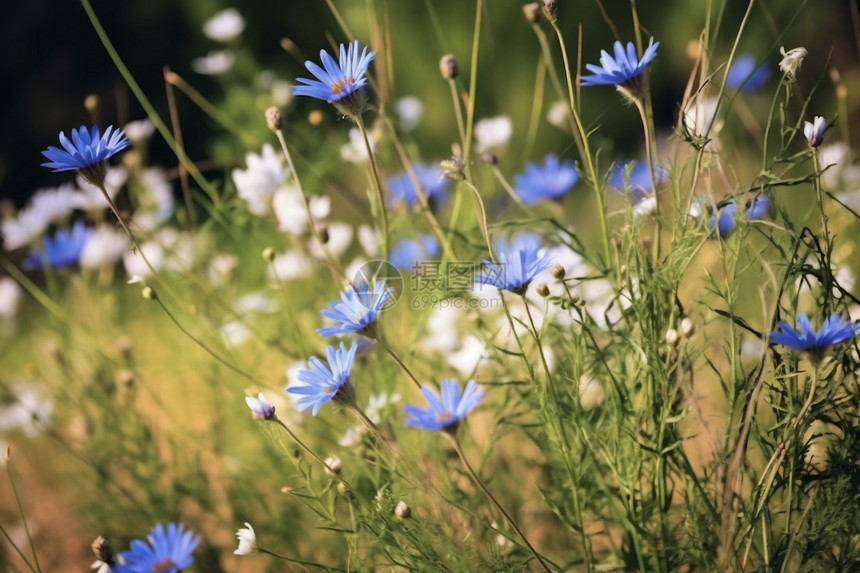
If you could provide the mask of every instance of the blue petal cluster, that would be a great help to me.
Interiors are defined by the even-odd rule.
[[[453,379],[446,379],[441,381],[441,399],[429,386],[422,386],[422,392],[430,408],[423,409],[413,405],[404,406],[405,412],[411,417],[406,419],[404,423],[409,426],[434,431],[453,427],[480,402],[485,395],[479,391],[474,380],[469,380],[464,391],[461,396],[459,382]]]
[[[449,180],[443,176],[438,165],[429,165],[414,163],[412,167],[416,177],[427,197],[428,203],[432,204],[437,203],[443,199],[449,184]],[[418,203],[415,187],[408,173],[404,172],[396,176],[388,178],[387,183],[390,191],[389,208],[401,203],[411,207]]]
[[[711,214],[708,221],[708,228],[713,232],[718,233],[720,237],[724,238],[730,234],[736,226],[738,206],[736,199],[732,199],[727,203],[716,213]],[[757,220],[763,218],[767,213],[770,204],[767,196],[763,194],[759,194],[746,209],[744,215],[747,220]]]
[[[348,350],[342,342],[338,350],[329,345],[326,349],[326,356],[329,366],[327,367],[316,356],[309,359],[310,369],[300,371],[296,377],[305,384],[292,386],[286,390],[289,393],[301,395],[296,406],[299,412],[311,407],[314,417],[324,404],[333,399],[338,403],[345,404],[354,402],[354,394],[349,383],[349,377],[356,353],[357,346],[354,341]]]
[[[726,86],[731,89],[740,89],[743,91],[749,91],[757,89],[765,85],[770,76],[770,70],[765,64],[757,69],[755,57],[749,53],[744,53],[737,58],[728,71],[726,78]]]
[[[772,342],[786,346],[794,350],[808,352],[814,355],[820,354],[829,347],[854,337],[858,331],[858,325],[851,322],[845,322],[840,315],[834,314],[825,320],[820,330],[816,332],[811,326],[809,319],[805,313],[800,313],[799,318],[799,330],[795,331],[790,325],[781,321],[778,324],[779,331],[773,332],[769,338]]]
[[[309,96],[335,104],[340,101],[348,104],[346,110],[339,108],[343,111],[350,111],[349,115],[362,111],[350,103],[351,96],[358,93],[367,83],[366,73],[369,65],[375,57],[375,53],[364,46],[359,54],[360,44],[356,39],[347,48],[344,44],[340,45],[339,63],[335,61],[325,50],[321,50],[320,57],[323,68],[311,61],[306,61],[305,66],[317,79],[296,78],[302,85],[294,87],[294,95],[299,96]]]
[[[77,263],[84,248],[92,233],[91,229],[85,226],[83,222],[77,221],[70,230],[59,228],[52,237],[43,237],[41,248],[34,248],[29,257],[23,261],[22,265],[25,269],[30,270],[41,268],[45,265],[55,268],[70,266]]]
[[[339,323],[333,326],[316,329],[321,336],[332,336],[357,333],[371,338],[375,337],[375,323],[379,312],[383,309],[393,292],[393,288],[387,288],[384,281],[375,281],[371,289],[367,283],[361,283],[357,289],[351,284],[341,295],[341,301],[331,301],[328,309],[321,311],[322,315]]]
[[[415,239],[405,239],[401,241],[393,248],[389,254],[389,262],[399,269],[409,270],[413,269],[417,270],[417,266],[423,261],[435,258],[438,254],[439,250],[439,246],[438,242],[434,236],[427,234],[423,234]]]
[[[78,129],[71,130],[71,140],[65,136],[64,132],[60,132],[59,139],[63,149],[51,146],[41,153],[51,162],[41,164],[57,172],[75,170],[84,170],[102,163],[118,152],[129,146],[130,142],[121,129],[114,130],[113,126],[109,126],[102,137],[99,128],[95,125],[90,132],[84,125]]]
[[[546,156],[543,166],[529,162],[525,167],[525,172],[514,176],[514,191],[526,205],[531,205],[543,199],[557,199],[571,189],[578,180],[578,175],[572,161],[565,161],[561,163],[556,155],[551,154]]]
[[[190,531],[185,531],[183,524],[169,523],[166,529],[161,523],[155,526],[148,537],[149,545],[141,540],[132,540],[131,549],[120,554],[119,564],[114,569],[114,573],[176,573],[192,565],[194,561],[192,553],[201,539]]]
[[[609,177],[609,185],[622,192],[627,191],[635,202],[652,192],[652,182],[647,163],[634,161],[620,161],[615,164]],[[657,185],[669,178],[669,170],[659,165],[654,165],[654,172]]]
[[[475,279],[475,283],[486,284],[522,295],[536,275],[545,270],[551,265],[551,261],[544,255],[539,255],[540,248],[540,239],[535,235],[524,233],[515,238],[509,246],[503,239],[496,244],[498,264],[486,259],[484,261],[488,271]]]
[[[604,50],[601,50],[600,67],[592,64],[586,64],[586,68],[595,75],[581,77],[581,86],[606,85],[623,85],[628,84],[643,73],[648,64],[656,57],[658,47],[660,43],[655,42],[652,37],[641,59],[637,59],[636,48],[632,42],[628,42],[626,49],[622,43],[617,40],[614,44],[614,58]]]

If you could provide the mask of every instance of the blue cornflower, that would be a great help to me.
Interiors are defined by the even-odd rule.
[[[190,531],[185,531],[183,524],[169,523],[166,529],[161,523],[155,526],[148,537],[149,545],[141,540],[133,540],[129,551],[122,552],[119,557],[120,564],[114,569],[115,573],[175,573],[188,567],[193,564],[194,560],[191,554],[200,541],[199,537]]]
[[[756,61],[754,56],[749,53],[744,53],[737,58],[728,71],[726,78],[726,86],[731,89],[740,89],[744,91],[754,90],[761,87],[766,83],[770,76],[770,69],[764,65],[756,69]]]
[[[578,175],[572,161],[565,161],[561,164],[557,156],[551,154],[546,156],[543,166],[529,162],[525,168],[525,173],[514,175],[514,191],[526,205],[531,205],[543,199],[557,199],[571,189],[578,180]]]
[[[426,165],[415,162],[412,167],[416,177],[425,193],[429,204],[432,207],[443,199],[449,184],[449,180],[443,176],[439,165]],[[390,192],[389,206],[392,207],[399,203],[403,203],[410,207],[418,203],[415,187],[407,171],[398,175],[388,178],[387,182]]]
[[[389,262],[398,268],[407,270],[416,268],[418,264],[422,261],[436,257],[439,251],[439,246],[438,242],[434,236],[427,234],[423,234],[415,239],[405,239],[399,242],[391,251],[389,255]]]
[[[325,50],[321,50],[320,57],[323,68],[310,61],[305,61],[305,66],[318,80],[297,78],[298,83],[306,84],[294,87],[294,96],[308,96],[323,100],[336,106],[338,110],[348,117],[355,118],[361,113],[364,107],[363,87],[367,84],[366,72],[370,63],[375,57],[375,53],[365,46],[359,55],[359,43],[356,39],[347,48],[344,44],[340,45],[339,63],[335,61]]]
[[[51,161],[41,165],[52,169],[56,172],[63,171],[77,171],[86,180],[99,188],[103,187],[106,173],[106,161],[115,154],[129,146],[130,142],[121,129],[114,130],[113,126],[109,126],[102,137],[99,128],[95,125],[90,132],[84,125],[79,128],[71,130],[71,140],[65,136],[64,132],[60,132],[59,139],[64,150],[50,145],[42,154]]]
[[[491,285],[501,289],[508,290],[516,294],[523,295],[536,275],[550,267],[551,261],[544,255],[539,256],[540,242],[538,236],[527,233],[523,233],[515,238],[509,246],[503,239],[496,243],[498,264],[486,259],[484,261],[488,271],[475,279],[476,283]]]
[[[340,323],[334,326],[320,328],[316,331],[322,336],[331,336],[356,333],[374,339],[376,335],[376,322],[377,316],[385,306],[393,292],[393,288],[387,288],[384,281],[375,281],[371,289],[367,283],[362,282],[357,289],[352,284],[342,293],[340,301],[333,301],[329,304],[329,308],[320,312],[323,316]]]
[[[317,357],[310,357],[309,362],[310,369],[300,371],[297,376],[304,385],[294,385],[287,389],[288,393],[303,395],[297,402],[296,407],[300,412],[312,406],[312,414],[315,416],[324,404],[331,400],[343,405],[354,403],[355,397],[354,391],[349,381],[349,377],[356,353],[357,346],[354,341],[348,350],[341,341],[339,350],[327,345],[326,356],[329,366],[327,367]]]
[[[422,391],[429,406],[428,410],[412,405],[405,405],[404,410],[411,417],[406,419],[404,423],[409,426],[434,431],[442,430],[455,434],[459,421],[477,405],[485,395],[479,391],[474,380],[469,380],[464,391],[461,396],[458,380],[446,379],[441,381],[441,400],[434,390],[426,385],[422,386]]]
[[[246,396],[245,399],[246,403],[251,410],[255,417],[261,420],[272,420],[275,416],[275,407],[269,403],[261,391],[256,398],[252,396]]]
[[[86,244],[92,234],[92,230],[85,226],[83,222],[77,221],[70,230],[61,228],[56,231],[53,237],[43,237],[41,248],[34,248],[29,257],[23,261],[23,267],[28,270],[38,269],[45,265],[57,268],[73,265],[77,263]]]
[[[724,238],[730,234],[734,229],[736,225],[738,206],[736,199],[731,199],[716,213],[711,214],[708,221],[708,228],[713,232],[717,232],[720,237]],[[744,215],[746,220],[757,220],[762,218],[766,215],[770,205],[768,197],[763,194],[759,194],[745,210]]]
[[[650,173],[646,163],[634,161],[618,161],[614,166],[609,178],[609,185],[622,192],[627,191],[634,202],[639,200],[653,191]],[[654,165],[654,176],[658,185],[669,177],[669,171],[662,166]]]
[[[858,331],[858,324],[851,322],[845,322],[840,315],[834,314],[825,320],[820,330],[816,333],[812,328],[808,316],[803,312],[799,316],[799,331],[795,331],[791,326],[781,320],[778,324],[780,331],[771,332],[770,340],[775,343],[783,345],[795,350],[809,353],[814,360],[819,360],[828,347],[853,338]]]
[[[615,59],[604,50],[601,51],[600,63],[602,67],[586,63],[586,68],[595,75],[581,77],[581,86],[606,85],[613,85],[629,87],[633,85],[635,80],[642,74],[649,63],[656,57],[657,49],[660,43],[655,42],[652,37],[641,59],[637,59],[636,48],[632,42],[628,42],[626,52],[623,44],[617,40],[614,44]]]

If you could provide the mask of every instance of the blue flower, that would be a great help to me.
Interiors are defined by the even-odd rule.
[[[287,389],[288,393],[301,395],[296,406],[300,412],[312,406],[312,414],[315,416],[324,404],[331,400],[341,404],[349,404],[354,403],[355,397],[353,389],[349,381],[349,377],[356,353],[357,346],[354,341],[348,350],[342,342],[338,350],[330,346],[326,347],[326,355],[329,366],[327,367],[317,357],[310,357],[309,362],[310,369],[300,371],[297,376],[304,385],[295,385]]]
[[[405,239],[399,242],[391,251],[389,255],[389,262],[398,268],[407,270],[416,268],[418,264],[422,261],[436,257],[439,251],[438,241],[431,235],[427,234],[423,234],[416,239]]]
[[[183,524],[169,523],[166,529],[161,523],[155,526],[148,537],[149,544],[139,540],[133,540],[129,551],[122,552],[119,557],[120,564],[114,569],[115,573],[175,573],[188,567],[193,564],[194,560],[191,554],[200,541],[199,537],[190,531],[185,531]]]
[[[736,225],[738,206],[736,199],[731,199],[716,213],[711,214],[708,221],[708,228],[713,232],[717,232],[720,237],[724,238],[730,234],[734,229]],[[769,200],[765,194],[759,194],[745,210],[744,215],[746,220],[755,220],[763,218],[767,213],[770,205]]]
[[[628,192],[634,202],[649,194],[653,189],[649,170],[646,162],[626,161],[619,161],[614,166],[609,178],[609,185],[622,192]],[[658,185],[669,177],[668,169],[655,164],[654,169],[655,180]]]
[[[359,44],[356,39],[347,48],[344,44],[340,45],[339,63],[335,61],[325,50],[321,50],[320,57],[323,68],[310,61],[305,61],[305,66],[318,80],[297,78],[298,82],[305,84],[294,88],[294,95],[314,97],[334,104],[341,112],[350,117],[357,117],[364,108],[363,88],[367,83],[366,73],[370,63],[375,57],[375,53],[365,46],[359,55]]]
[[[744,91],[754,90],[761,87],[766,83],[770,76],[770,69],[764,65],[756,69],[756,62],[754,56],[749,53],[744,53],[737,58],[728,71],[726,79],[726,86],[731,89],[740,89]]]
[[[858,331],[858,325],[851,322],[844,322],[841,316],[834,314],[825,320],[820,330],[816,332],[812,329],[808,316],[802,312],[799,316],[799,331],[795,331],[791,326],[781,320],[778,324],[780,331],[771,332],[770,340],[775,343],[783,345],[795,350],[807,352],[815,358],[820,359],[824,351],[829,347],[854,337]]]
[[[578,176],[572,161],[566,161],[560,164],[557,156],[551,154],[546,156],[543,166],[532,163],[526,164],[525,173],[514,175],[514,191],[526,205],[531,205],[543,199],[557,199],[571,189],[578,180]]]
[[[103,187],[106,170],[105,163],[110,157],[129,146],[130,142],[121,129],[114,130],[113,126],[109,126],[102,137],[98,127],[94,126],[90,133],[84,125],[71,131],[71,140],[65,136],[64,132],[60,132],[59,139],[64,150],[50,145],[42,154],[51,162],[41,164],[56,172],[65,171],[77,171],[89,182],[98,187]]]
[[[70,231],[62,228],[57,230],[53,237],[43,237],[41,248],[34,248],[29,257],[23,261],[23,267],[28,270],[40,268],[44,265],[57,268],[73,265],[77,263],[86,244],[92,234],[92,230],[85,226],[83,222],[77,221]]]
[[[245,399],[246,403],[256,417],[261,420],[270,420],[274,418],[275,414],[275,407],[268,403],[263,393],[259,392],[258,397],[246,396]]]
[[[429,406],[428,410],[412,405],[405,405],[404,410],[411,417],[406,419],[404,423],[409,426],[434,431],[443,430],[455,432],[459,421],[477,405],[485,395],[479,391],[474,380],[469,380],[464,391],[461,396],[458,380],[446,379],[441,381],[441,400],[433,390],[426,385],[422,386],[422,391]]]
[[[393,288],[386,288],[385,281],[375,281],[372,289],[367,283],[361,283],[357,289],[352,285],[348,286],[346,291],[341,294],[341,301],[331,301],[328,309],[321,311],[322,315],[339,323],[338,325],[316,329],[321,336],[331,336],[356,333],[373,339],[376,334],[376,320],[379,313],[385,306],[393,292]]]
[[[498,264],[488,260],[483,260],[488,270],[485,274],[480,275],[475,279],[475,283],[487,284],[522,295],[526,292],[528,286],[537,274],[548,268],[552,262],[545,256],[539,256],[540,240],[535,234],[523,233],[515,238],[509,246],[503,239],[496,244]]]
[[[442,172],[438,165],[426,165],[415,162],[412,167],[416,177],[426,195],[428,202],[431,206],[443,199],[449,183],[447,178],[442,177]],[[392,207],[399,203],[403,203],[410,207],[418,204],[416,191],[411,178],[406,171],[396,176],[390,177],[387,181],[390,192],[389,206]]]
[[[660,43],[656,42],[651,38],[650,42],[641,59],[637,59],[636,48],[632,42],[628,42],[626,52],[622,43],[617,40],[614,44],[614,60],[605,50],[601,51],[600,63],[602,67],[586,63],[586,68],[595,75],[581,77],[581,86],[606,85],[620,85],[624,86],[631,85],[635,79],[641,75],[649,63],[656,57],[657,49]]]

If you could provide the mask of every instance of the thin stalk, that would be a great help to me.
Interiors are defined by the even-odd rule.
[[[37,570],[29,562],[24,554],[21,550],[15,543],[4,527],[0,523],[0,532],[7,541],[11,547],[12,547],[29,569],[35,573]]]
[[[153,291],[150,300],[155,300],[168,317],[180,330],[184,334],[198,346],[216,360],[234,372],[252,382],[256,383],[258,381],[252,376],[222,357],[184,327],[164,304],[158,295]]]
[[[165,79],[165,89],[167,100],[169,115],[178,148],[185,149],[180,121],[173,84],[167,80],[168,74],[173,73],[169,66],[163,66],[163,75]],[[179,162],[177,170],[187,215],[187,223],[190,231],[196,226],[196,218],[188,180],[188,172]]]
[[[284,556],[263,548],[257,546],[256,552],[268,555],[287,562],[305,566],[316,567],[327,571],[331,571],[330,567],[316,563],[288,557]]]
[[[536,327],[530,308],[528,300],[525,295],[525,294],[521,295],[526,312],[534,337],[546,374],[547,380],[547,385],[554,391],[552,384],[550,369],[547,362],[543,348],[539,331]]]
[[[524,211],[531,216],[536,219],[538,218],[532,209],[522,201],[510,184],[506,179],[497,165],[492,165],[492,171],[497,180],[513,201]]]
[[[656,207],[654,213],[656,221],[655,238],[654,237],[652,256],[653,262],[656,268],[659,261],[660,245],[660,239],[661,235],[659,218],[660,214],[659,200],[657,200],[657,183],[654,168],[652,149],[653,140],[651,126],[645,104],[640,96],[635,96],[633,100],[639,112],[643,127],[646,156],[652,187],[652,193],[654,194]]]
[[[387,259],[389,250],[389,235],[387,214],[383,195],[381,179],[378,164],[370,142],[362,116],[358,114],[355,119],[361,133],[371,165],[371,172],[374,183],[378,205],[382,240],[382,246],[381,253],[383,259]]]
[[[348,482],[343,478],[330,466],[314,452],[301,440],[296,435],[279,417],[275,416],[270,421],[274,422],[283,428],[294,441],[309,455],[317,462],[332,476],[341,483],[352,491],[352,488]]]
[[[292,177],[299,189],[303,205],[308,221],[309,228],[319,244],[329,267],[333,279],[336,281],[345,279],[345,273],[338,263],[332,255],[317,226],[310,208],[309,200],[302,184],[288,148],[282,129],[277,129],[275,133],[281,146],[282,151],[287,161]]]
[[[376,340],[415,384],[421,391],[422,386],[417,378],[399,357],[385,340],[378,336],[375,340]]]
[[[470,180],[463,180],[462,182],[472,191],[479,213],[479,225],[487,246],[488,247],[489,257],[492,261],[496,261],[490,236],[487,215],[483,201],[479,191]]]
[[[820,213],[821,223],[824,233],[826,241],[829,241],[830,235],[828,227],[828,218],[825,212],[822,194],[819,171],[819,161],[817,148],[813,147],[812,149],[813,167],[816,175],[813,180],[813,185],[815,190]]]
[[[474,126],[475,108],[477,85],[477,74],[482,16],[484,8],[484,0],[477,0],[475,22],[472,47],[469,91],[466,112],[466,127],[465,140],[463,150],[463,161],[469,175],[469,168],[471,152],[471,145]]]
[[[33,539],[30,531],[21,499],[17,489],[12,471],[9,447],[5,453],[7,470],[8,477],[18,509],[21,520],[33,557],[33,566],[25,559],[25,563],[33,570],[41,573],[41,570]]]
[[[450,437],[454,448],[472,479],[502,514],[511,526],[517,533],[539,563],[543,569],[549,573],[551,569],[527,538],[510,515],[486,487],[483,482],[469,463],[456,436],[449,433],[444,434]]]

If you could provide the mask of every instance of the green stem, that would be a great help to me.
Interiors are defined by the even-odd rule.
[[[384,260],[387,260],[389,249],[389,235],[387,213],[383,195],[381,179],[378,164],[370,142],[362,116],[358,114],[355,119],[361,133],[371,166],[371,173],[375,189],[379,212],[379,219],[378,226],[381,227],[382,243],[381,255]]]
[[[301,440],[296,435],[281,419],[276,416],[274,416],[270,421],[274,422],[283,428],[292,439],[309,455],[317,462],[334,478],[345,486],[351,491],[353,491],[349,483],[328,465],[326,461],[322,459],[314,452]]]
[[[552,571],[539,553],[535,549],[510,515],[486,487],[483,482],[469,463],[456,436],[449,433],[444,434],[450,437],[454,448],[472,479],[502,514],[511,526],[516,532],[545,571],[550,572]]]
[[[388,344],[381,337],[377,337],[376,340],[415,384],[420,391],[423,387],[415,375],[411,371]]]
[[[490,236],[487,215],[483,201],[479,191],[470,180],[463,180],[462,182],[472,191],[479,214],[479,225],[487,246],[490,260],[495,261],[495,257]]]
[[[18,509],[26,536],[33,556],[34,565],[30,565],[25,558],[25,563],[34,571],[41,573],[41,570],[33,539],[30,531],[21,499],[17,489],[12,471],[10,455],[10,451],[8,447],[4,454],[6,457],[7,472],[9,480]],[[16,546],[12,544],[14,548]]]
[[[466,127],[465,140],[463,150],[463,160],[467,175],[471,181],[470,168],[471,145],[474,126],[476,94],[477,88],[477,74],[480,39],[481,25],[484,6],[484,0],[477,0],[476,7],[476,12],[472,46],[469,93],[468,97],[466,113]]]

